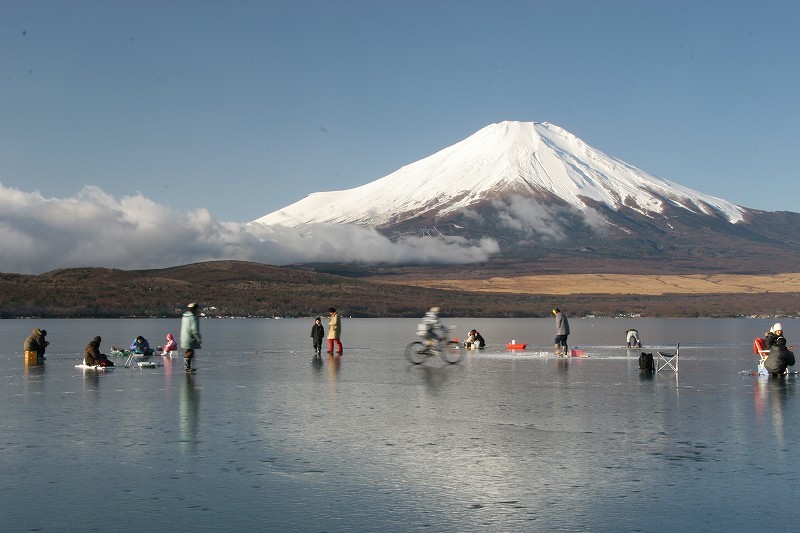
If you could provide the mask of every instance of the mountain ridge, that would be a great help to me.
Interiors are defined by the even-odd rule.
[[[354,223],[379,227],[403,221],[422,212],[436,210],[439,215],[445,215],[499,194],[510,194],[552,196],[581,211],[589,208],[586,199],[601,203],[614,210],[626,206],[647,213],[662,213],[665,203],[672,203],[690,211],[723,214],[733,223],[742,220],[743,209],[729,202],[654,176],[594,148],[562,128],[549,123],[505,121],[487,126],[463,140],[381,178],[353,189],[313,193],[300,201],[252,221],[264,225],[279,224],[295,226],[307,223]]]
[[[670,268],[671,262],[694,263],[700,269],[712,267],[725,271],[797,271],[800,267],[800,214],[789,212],[774,213],[750,209],[652,175],[602,152],[562,128],[549,123],[507,121],[490,125],[461,141],[379,179],[354,189],[317,193],[249,223],[293,227],[318,224],[353,224],[370,227],[393,239],[424,237],[460,238],[467,242],[494,241],[499,251],[488,260],[540,261],[550,258],[555,261],[581,260],[591,273],[606,263],[635,257],[644,262],[662,262],[660,268]]]

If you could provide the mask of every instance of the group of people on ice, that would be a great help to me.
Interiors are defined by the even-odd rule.
[[[339,315],[335,308],[331,307],[329,310],[328,335],[327,334],[328,346],[327,354],[333,355],[336,347],[336,354],[340,356],[343,354],[343,347],[341,341],[341,320]],[[315,353],[315,357],[321,357],[321,353],[323,342],[325,335],[321,317],[317,317],[312,328],[310,337],[312,338],[313,346]]]
[[[181,345],[185,348],[184,357],[184,367],[187,372],[192,372],[192,362],[195,350],[201,348],[202,338],[200,334],[198,317],[199,311],[196,303],[190,303],[181,318]],[[165,346],[159,346],[156,351],[151,347],[148,340],[140,335],[134,338],[131,344],[129,353],[146,356],[156,355],[167,356],[178,350],[178,345],[172,333],[167,333]],[[99,336],[95,336],[86,347],[84,352],[83,365],[90,367],[111,367],[115,364],[102,352],[100,346],[103,339]],[[112,351],[123,352],[112,346]]]
[[[795,365],[795,357],[784,336],[782,323],[775,323],[765,334],[763,344],[766,357],[760,364],[767,373],[777,375],[786,373],[788,367]],[[191,303],[182,317],[181,328],[181,344],[185,349],[184,358],[186,371],[192,371],[191,365],[195,349],[201,348],[197,304]],[[416,334],[430,343],[439,342],[449,339],[448,328],[439,321],[439,307],[431,307],[418,326]],[[35,327],[23,344],[26,359],[42,362],[49,341],[45,340],[47,331]],[[569,320],[557,306],[552,311],[556,321],[556,335],[554,341],[554,350],[557,355],[568,355]],[[341,319],[336,309],[332,306],[329,310],[328,335],[328,354],[343,355],[341,339]],[[86,347],[83,361],[86,366],[113,366],[113,362],[100,350],[101,336],[95,336]],[[325,333],[321,317],[317,317],[310,332],[316,357],[320,357]],[[135,354],[151,355],[155,353],[146,338],[140,335],[132,341],[130,348]],[[475,329],[471,329],[463,343],[465,347],[481,349],[486,346],[485,338]],[[178,344],[169,332],[166,336],[166,345],[158,347],[158,355],[168,355],[177,350]],[[642,347],[637,329],[627,329],[626,340],[628,348]]]

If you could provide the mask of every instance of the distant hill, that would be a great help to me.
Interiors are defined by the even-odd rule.
[[[544,317],[555,304],[569,310],[570,316],[636,314],[648,316],[734,316],[744,314],[796,314],[798,294],[771,294],[768,299],[762,294],[712,294],[651,296],[635,295],[572,295],[566,296],[477,293],[412,287],[414,270],[382,272],[373,271],[379,278],[366,279],[238,261],[215,261],[165,269],[128,271],[98,268],[62,269],[38,275],[0,274],[0,318],[36,317],[129,317],[180,316],[188,302],[199,302],[207,316],[298,317],[322,315],[333,305],[346,317],[420,317],[429,306],[441,306],[444,316],[491,317]],[[417,275],[452,276],[457,270],[418,271]],[[409,285],[381,283],[381,279],[409,279]],[[472,270],[469,275],[479,280],[480,270]]]

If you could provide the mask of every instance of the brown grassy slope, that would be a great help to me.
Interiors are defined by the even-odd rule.
[[[391,280],[390,283],[409,284],[420,287],[462,291],[526,294],[568,295],[573,294],[655,295],[676,294],[751,294],[774,293],[800,293],[800,273],[785,273],[769,276],[725,274],[715,275],[648,275],[596,274],[533,275],[510,277],[493,277],[479,280],[449,279],[419,279]]]

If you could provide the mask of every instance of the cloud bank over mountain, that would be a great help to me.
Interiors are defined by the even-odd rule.
[[[435,263],[456,264],[484,261],[499,250],[497,243],[490,239],[470,240],[459,237],[436,238],[412,236],[391,240],[372,229],[351,225],[328,226],[313,224],[297,228],[275,227],[220,221],[204,209],[182,212],[173,206],[157,202],[139,194],[116,198],[93,186],[86,186],[72,198],[45,197],[39,192],[26,192],[0,184],[0,273],[40,273],[59,268],[88,266],[128,269],[160,268],[209,260],[230,259],[254,261],[278,265],[319,261],[338,262],[384,262],[422,264]]]
[[[160,268],[223,258],[283,265],[308,262],[407,265],[478,263],[500,256],[503,260],[534,261],[549,257],[600,261],[637,259],[659,261],[679,259],[689,265],[703,259],[717,267],[729,259],[733,268],[740,268],[744,257],[759,258],[775,253],[791,263],[798,260],[800,214],[758,212],[652,175],[595,149],[560,127],[548,123],[504,122],[487,126],[466,139],[361,187],[343,191],[314,192],[300,201],[246,224],[218,220],[206,209],[184,211],[138,194],[116,198],[91,185],[70,198],[54,198],[0,186],[0,272],[39,273],[57,268],[86,266],[131,269]]]

